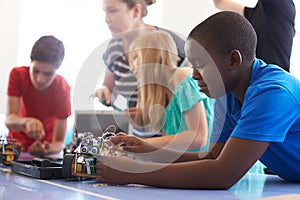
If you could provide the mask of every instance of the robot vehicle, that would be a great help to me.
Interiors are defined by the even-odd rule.
[[[11,138],[1,136],[0,139],[0,159],[3,165],[7,165],[8,166],[10,165],[10,161],[15,161],[18,159],[20,152],[20,148],[18,148],[16,144],[16,140]]]
[[[117,146],[109,142],[109,138],[116,134],[113,132],[105,131],[102,136],[95,136],[90,132],[78,133],[77,140],[78,145],[75,145],[78,147],[71,153],[67,153],[64,155],[62,167],[62,176],[65,178],[79,177],[88,178],[96,178],[96,170],[95,166],[98,158],[102,155],[103,156],[125,156],[130,157],[129,152],[124,151]]]

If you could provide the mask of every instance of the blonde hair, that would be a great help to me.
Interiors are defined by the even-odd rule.
[[[138,79],[138,88],[137,113],[135,119],[137,125],[150,128],[153,131],[158,131],[162,128],[164,120],[164,111],[170,100],[168,97],[172,96],[172,92],[169,87],[165,74],[167,69],[171,73],[175,73],[178,58],[176,45],[172,37],[167,33],[163,31],[159,31],[155,30],[144,34],[135,39],[131,44],[129,48],[129,63],[133,64],[133,55],[137,55],[140,60],[139,70],[141,70]]]
[[[155,0],[120,0],[127,5],[128,9],[129,9],[133,8],[136,4],[140,4],[142,8],[142,17],[148,16],[147,15],[148,13],[147,6],[154,4],[157,1]]]

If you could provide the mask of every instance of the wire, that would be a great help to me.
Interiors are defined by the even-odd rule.
[[[104,136],[108,131],[112,126],[114,129],[113,134],[117,133],[116,132],[116,126],[112,124],[113,125],[109,125],[105,130],[103,134]]]

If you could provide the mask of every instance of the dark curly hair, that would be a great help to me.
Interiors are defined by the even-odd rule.
[[[63,60],[65,53],[65,51],[63,43],[59,40],[53,36],[43,36],[38,40],[36,41],[32,48],[31,55],[30,54],[31,61],[38,61],[43,62],[50,63],[55,65],[57,69],[59,68]]]
[[[255,52],[257,43],[257,38],[256,33],[254,29],[247,19],[240,15],[234,12],[228,11],[224,11],[215,14],[208,18],[203,22],[196,26],[191,32],[188,37],[188,39],[192,39],[207,47],[213,48],[213,50],[217,51],[224,55],[228,55],[232,50],[236,49],[240,51],[244,59],[253,60],[255,56]]]

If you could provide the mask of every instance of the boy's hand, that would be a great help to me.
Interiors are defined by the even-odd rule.
[[[45,133],[43,125],[41,121],[37,119],[33,118],[28,118],[26,121],[25,127],[27,134],[27,136],[36,140],[41,140],[45,135]]]
[[[133,177],[135,173],[134,172],[135,168],[139,163],[129,158],[125,157],[116,157],[102,156],[97,159],[101,160],[96,163],[96,168],[97,180],[100,182],[105,183],[109,183],[120,184],[122,185],[132,183],[131,177],[132,178]]]
[[[111,93],[108,87],[104,85],[102,87],[97,90],[96,91],[92,96],[97,97],[100,102],[107,106],[108,106],[112,103],[110,102],[111,98]]]
[[[30,154],[35,155],[41,157],[42,157],[49,153],[50,147],[51,147],[51,143],[50,143],[46,141],[43,143],[42,143],[39,141],[35,141],[29,148],[28,150]]]
[[[158,150],[158,147],[152,145],[144,141],[144,140],[134,136],[129,136],[123,133],[120,133],[115,136],[116,137],[111,137],[109,141],[117,145],[122,146],[123,150],[136,153],[145,153],[152,152]]]

